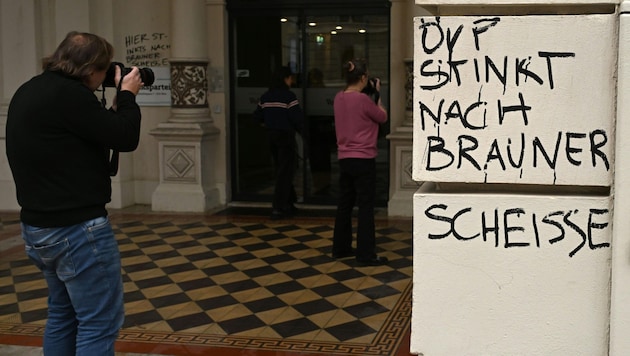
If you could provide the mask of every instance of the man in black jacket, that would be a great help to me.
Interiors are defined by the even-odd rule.
[[[254,118],[264,124],[268,134],[272,156],[274,161],[276,176],[271,218],[274,220],[293,215],[296,210],[295,206],[296,196],[293,180],[297,162],[296,132],[302,133],[303,123],[303,113],[296,96],[290,89],[293,79],[293,75],[289,67],[281,67],[273,75],[271,86],[261,97],[254,114]]]
[[[141,114],[135,98],[143,84],[137,67],[121,79],[121,69],[116,67],[115,84],[120,83],[113,107],[107,111],[93,93],[104,81],[113,57],[113,48],[105,39],[90,33],[70,32],[52,55],[43,60],[43,73],[32,78],[17,90],[9,105],[6,127],[6,152],[16,186],[18,203],[21,207],[22,234],[28,256],[43,272],[49,288],[48,317],[44,338],[45,355],[114,355],[114,344],[124,317],[120,256],[105,206],[111,199],[111,185],[109,161],[109,151],[134,151],[139,143]]]

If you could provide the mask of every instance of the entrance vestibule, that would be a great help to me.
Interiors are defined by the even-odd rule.
[[[382,83],[381,95],[387,108],[389,94],[389,10],[388,1],[370,1],[358,3],[351,0],[343,4],[335,3],[327,6],[321,2],[294,1],[290,3],[273,1],[260,8],[250,2],[228,1],[230,41],[231,108],[230,127],[232,186],[232,201],[270,201],[274,185],[273,163],[265,131],[252,117],[260,95],[267,90],[273,70],[280,66],[289,66],[295,75],[292,91],[297,95],[305,114],[304,135],[297,136],[298,146],[295,186],[299,202],[316,205],[334,205],[337,199],[338,171],[333,109],[334,95],[345,86],[342,68],[343,62],[355,58],[365,58],[368,62],[371,77],[379,77]],[[389,144],[383,133],[378,140],[379,154],[377,160],[377,205],[386,207],[389,190]],[[383,126],[384,133],[389,129]]]

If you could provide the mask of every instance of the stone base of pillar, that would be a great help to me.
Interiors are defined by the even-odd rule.
[[[108,207],[118,209],[134,205],[135,201],[135,192],[134,181],[129,179],[125,180],[117,179],[119,180],[112,180],[112,188],[111,201],[108,205]]]
[[[187,186],[178,184],[160,184],[154,192],[152,196],[152,211],[159,211],[184,212],[204,212],[216,207],[220,204],[219,199],[219,192],[217,188],[205,189],[203,187],[196,185]]]
[[[408,192],[396,191],[390,198],[388,202],[388,216],[393,217],[413,217],[413,191],[411,194]]]
[[[11,211],[18,210],[21,208],[17,202],[15,186],[14,182],[11,180],[6,180],[4,181],[0,181],[0,210]],[[8,165],[6,166],[6,172],[10,172]]]
[[[186,212],[203,212],[220,206],[220,194],[214,183],[214,156],[216,140],[219,130],[210,122],[185,123],[173,122],[167,122],[160,125],[150,133],[159,140],[160,183],[152,195],[152,210],[157,211]]]

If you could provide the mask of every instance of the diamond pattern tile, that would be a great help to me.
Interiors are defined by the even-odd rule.
[[[408,330],[410,318],[412,263],[411,220],[398,222],[378,221],[376,232],[379,253],[391,259],[389,265],[374,267],[359,267],[353,258],[336,260],[331,257],[333,219],[298,219],[287,222],[271,222],[264,218],[232,217],[224,215],[176,215],[111,213],[110,217],[120,247],[125,295],[126,318],[119,339],[128,342],[151,342],[172,344],[273,351],[310,352],[351,355],[392,355]],[[41,336],[47,315],[46,306],[47,289],[43,277],[21,250],[0,258],[0,334]],[[14,215],[0,213],[0,237],[19,235],[19,222]]]

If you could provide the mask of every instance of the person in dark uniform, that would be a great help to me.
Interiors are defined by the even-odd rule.
[[[275,184],[272,208],[271,219],[276,220],[294,215],[296,211],[294,204],[296,200],[296,195],[293,183],[294,175],[297,163],[297,147],[295,137],[296,132],[302,134],[303,122],[303,112],[296,96],[290,89],[293,82],[293,74],[289,67],[281,67],[273,74],[272,83],[269,88],[261,97],[254,114],[254,118],[263,124],[267,130],[272,155],[275,167]]]

